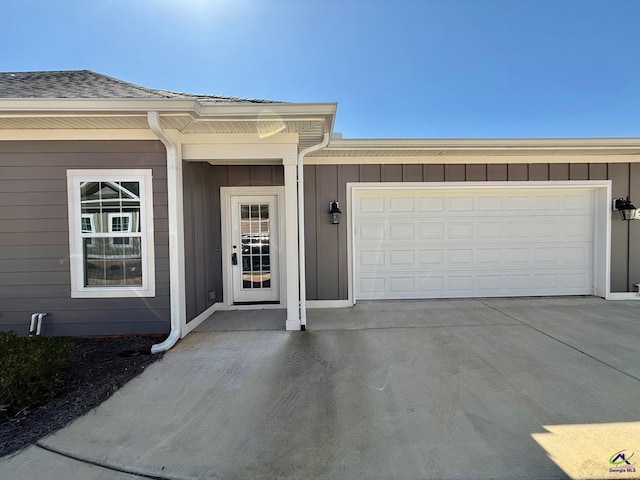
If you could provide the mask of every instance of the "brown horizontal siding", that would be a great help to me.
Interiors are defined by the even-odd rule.
[[[0,142],[0,329],[13,329],[22,334],[27,332],[30,315],[35,312],[48,312],[43,329],[45,335],[76,335],[144,333],[167,333],[170,323],[166,162],[166,154],[161,142],[145,141],[55,141],[27,142]],[[67,169],[146,169],[153,171],[154,234],[156,283],[156,294],[155,298],[70,299],[69,245],[67,193]]]
[[[307,296],[310,300],[348,299],[347,238],[346,221],[337,226],[328,224],[328,202],[336,197],[340,202],[341,208],[346,214],[346,184],[350,182],[450,182],[475,181],[612,180],[612,193],[615,198],[630,195],[633,202],[640,203],[640,164],[618,163],[612,164],[564,163],[559,164],[543,163],[539,164],[429,164],[383,165],[374,164],[352,165],[305,165],[306,270]],[[611,291],[616,292],[633,291],[633,283],[640,283],[640,222],[621,222],[614,217],[612,228]]]

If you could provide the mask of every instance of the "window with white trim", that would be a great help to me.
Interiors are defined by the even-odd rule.
[[[68,170],[67,175],[69,206],[70,255],[72,297],[110,297],[155,296],[153,241],[152,183],[151,170]]]

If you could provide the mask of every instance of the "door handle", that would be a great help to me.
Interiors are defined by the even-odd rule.
[[[238,263],[237,254],[235,253],[233,253],[231,258],[232,264],[233,265],[237,265]]]

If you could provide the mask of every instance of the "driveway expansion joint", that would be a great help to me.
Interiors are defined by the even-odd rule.
[[[582,354],[592,359],[601,364],[610,368],[640,383],[640,378],[633,375],[584,351],[564,341],[563,341],[544,331],[531,325],[524,321],[508,313],[503,311],[498,308],[488,304],[481,300],[477,300],[488,308],[493,310],[547,337]]]
[[[106,469],[112,471],[132,475],[151,480],[176,480],[169,477],[163,477],[130,469],[119,467],[87,458],[67,452],[51,447],[45,445],[40,442],[36,442],[35,446],[49,452],[86,464]]]

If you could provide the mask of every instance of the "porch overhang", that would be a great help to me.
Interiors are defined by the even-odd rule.
[[[147,112],[152,111],[158,112],[160,125],[165,130],[174,130],[184,136],[203,135],[216,137],[220,135],[253,135],[260,139],[266,139],[278,135],[296,134],[300,150],[321,141],[325,133],[332,130],[337,103],[269,103],[209,104],[199,100],[166,99],[0,99],[0,140],[65,139],[72,139],[101,137],[100,131],[110,130],[115,133],[115,139],[138,137],[146,140],[154,137],[148,129]]]

